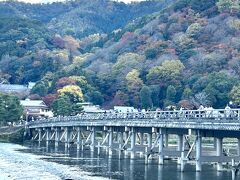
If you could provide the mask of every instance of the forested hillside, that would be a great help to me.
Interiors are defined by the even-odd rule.
[[[104,0],[98,2],[104,5],[97,7],[89,2],[80,7],[82,1],[72,1],[66,4],[56,3],[49,5],[43,5],[39,10],[38,14],[29,9],[34,6],[28,4],[29,8],[20,8],[26,4],[20,3],[3,3],[2,6],[10,6],[9,10],[4,7],[7,13],[14,16],[1,16],[0,31],[0,53],[1,58],[0,65],[2,81],[12,83],[26,83],[30,81],[39,81],[32,91],[32,98],[43,98],[47,104],[64,104],[88,101],[108,107],[115,105],[130,105],[140,108],[162,108],[172,105],[182,106],[192,108],[200,104],[213,106],[217,108],[223,107],[232,99],[237,105],[240,101],[239,73],[240,69],[240,0],[207,0],[153,1],[128,5]],[[45,11],[48,7],[50,12],[47,17],[42,18],[40,12]],[[75,8],[74,3],[79,4]]]

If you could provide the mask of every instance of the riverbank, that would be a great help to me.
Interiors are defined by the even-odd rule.
[[[24,126],[7,126],[3,127],[0,127],[0,142],[4,142],[19,143],[23,143],[24,137],[24,130],[25,132]]]

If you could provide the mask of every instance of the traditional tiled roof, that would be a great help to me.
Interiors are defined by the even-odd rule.
[[[47,108],[47,105],[41,100],[21,100],[20,102],[23,107],[42,107]]]
[[[11,92],[23,92],[28,91],[28,87],[23,85],[18,85],[4,84],[0,84],[0,92],[10,93]]]

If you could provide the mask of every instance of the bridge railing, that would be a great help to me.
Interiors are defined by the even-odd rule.
[[[226,121],[226,120],[230,122],[240,122],[240,109],[208,109],[204,110],[187,110],[165,111],[155,111],[141,112],[119,113],[84,113],[74,116],[64,116],[66,117],[60,116],[46,119],[42,119],[35,121],[29,122],[29,124],[39,124],[47,122],[51,122],[72,121],[96,121],[100,120],[111,121],[133,121],[137,120],[139,121],[143,121],[147,119],[153,121],[169,121],[173,120],[177,122],[180,121],[202,122],[207,121]]]

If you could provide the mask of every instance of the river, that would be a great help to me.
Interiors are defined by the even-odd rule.
[[[129,158],[119,157],[118,153],[114,153],[110,158],[103,148],[99,157],[97,153],[93,153],[86,149],[78,151],[77,152],[76,147],[71,148],[68,150],[61,146],[57,149],[52,144],[47,147],[45,143],[42,144],[34,143],[22,146],[22,145],[4,143],[0,143],[0,180],[58,180],[74,179],[75,180],[100,180],[109,179],[144,180],[195,180],[232,180],[232,175],[231,170],[226,170],[222,172],[217,172],[215,165],[205,164],[203,166],[203,171],[200,173],[196,173],[194,164],[187,164],[185,173],[181,173],[175,161],[170,160],[166,160],[164,166],[158,165],[157,160],[151,160],[148,165],[145,165],[144,158],[139,157],[134,160],[130,160]],[[235,179],[240,179],[240,175]]]

